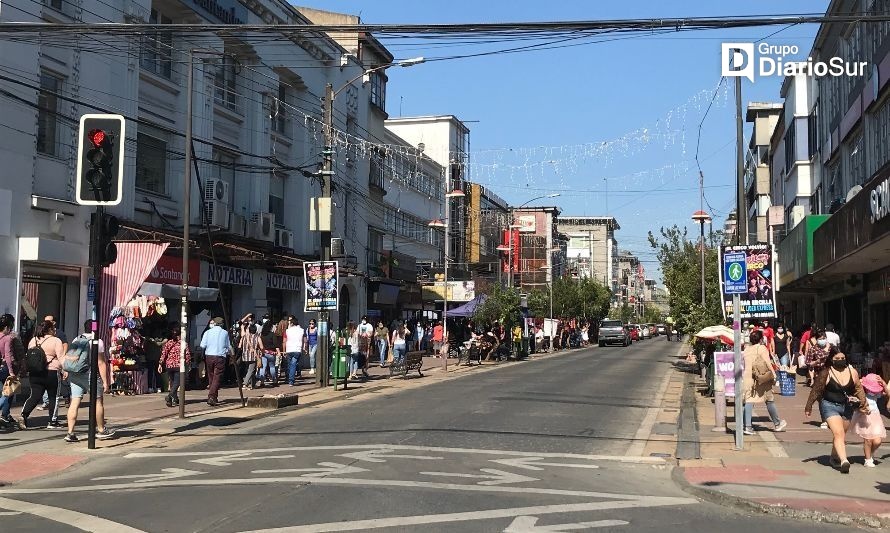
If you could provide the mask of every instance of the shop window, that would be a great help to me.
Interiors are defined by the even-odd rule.
[[[167,144],[164,140],[139,131],[137,138],[136,170],[135,185],[139,189],[161,194],[167,194]]]
[[[57,94],[61,92],[62,80],[55,75],[44,72],[40,77],[40,85],[41,89],[38,95],[38,112],[37,151],[43,154],[54,156],[59,155],[59,110],[60,102]]]
[[[173,73],[173,36],[171,31],[153,31],[147,33],[143,38],[142,46],[140,50],[140,62],[142,69],[171,80]],[[150,13],[149,24],[166,25],[174,23],[172,19],[152,9]]]

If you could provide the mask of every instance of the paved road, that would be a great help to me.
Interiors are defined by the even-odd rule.
[[[136,451],[109,453],[63,475],[0,490],[0,514],[11,531],[83,530],[122,533],[129,531],[297,532],[334,531],[422,531],[511,532],[588,530],[621,531],[841,531],[845,529],[746,515],[694,500],[671,482],[670,465],[659,458],[641,456],[635,437],[680,345],[657,338],[626,348],[594,348],[490,370],[483,368],[454,379],[383,395],[369,394],[341,402],[272,417],[196,439],[181,439]]]

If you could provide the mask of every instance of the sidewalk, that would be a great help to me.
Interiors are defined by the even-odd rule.
[[[705,388],[703,380],[699,377],[691,382],[696,389],[695,408],[699,431],[700,459],[679,461],[678,479],[698,496],[721,503],[735,504],[773,514],[843,524],[856,524],[871,527],[890,527],[890,462],[879,464],[890,457],[890,447],[879,449],[876,456],[878,468],[864,468],[863,462],[862,440],[852,432],[847,435],[847,450],[852,466],[848,476],[829,466],[831,432],[821,428],[817,407],[811,419],[806,418],[803,411],[810,389],[803,385],[804,379],[798,376],[796,396],[775,396],[779,415],[789,423],[784,433],[774,433],[764,405],[755,405],[753,422],[758,434],[744,438],[744,451],[735,451],[734,444],[735,423],[732,402],[728,402],[726,427],[715,428],[714,404],[712,399],[700,394]]]
[[[389,379],[389,369],[371,365],[368,371],[372,378],[364,382],[349,382],[347,390],[320,389],[315,384],[315,380],[306,373],[295,387],[285,385],[243,391],[245,399],[267,395],[297,395],[298,404],[280,408],[241,407],[238,387],[221,388],[219,392],[220,405],[212,408],[206,404],[207,390],[189,390],[186,394],[186,420],[178,419],[178,407],[166,408],[163,393],[127,396],[106,396],[105,407],[109,426],[117,431],[116,438],[97,442],[97,450],[87,450],[86,441],[88,411],[85,402],[80,409],[77,430],[82,442],[71,444],[63,442],[65,431],[45,429],[31,429],[24,431],[0,431],[0,486],[50,474],[70,467],[105,449],[157,446],[165,438],[165,446],[185,446],[217,430],[243,422],[306,406],[316,406],[383,389],[401,389],[422,386],[469,372],[493,370],[505,363],[486,363],[481,366],[456,365],[457,359],[448,359],[448,374],[444,375],[443,358],[423,357],[422,377],[415,371],[409,372],[406,380],[398,376]],[[35,428],[48,422],[46,411],[35,410],[29,418]],[[17,404],[12,411],[15,417],[21,412],[21,406]],[[64,422],[66,407],[59,411],[60,421]],[[542,354],[528,358],[533,361],[550,355]],[[171,444],[169,439],[180,439]]]

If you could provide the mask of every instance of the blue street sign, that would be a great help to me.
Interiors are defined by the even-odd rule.
[[[88,281],[88,289],[87,300],[92,302],[95,298],[96,280],[91,277]]]
[[[747,291],[747,275],[746,252],[728,252],[724,254],[723,262],[724,264],[724,294],[745,294]]]

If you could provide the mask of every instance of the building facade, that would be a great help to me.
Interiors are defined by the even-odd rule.
[[[771,201],[771,186],[770,165],[772,150],[772,136],[777,124],[782,116],[782,104],[753,102],[747,106],[746,121],[753,124],[751,136],[749,140],[744,172],[745,178],[745,204],[748,230],[747,243],[767,242],[768,236],[767,216]]]
[[[565,234],[568,238],[566,253],[569,272],[580,278],[592,278],[614,292],[618,284],[618,257],[615,233],[620,227],[615,217],[561,216],[557,222],[560,232]]]
[[[563,275],[567,265],[562,255],[565,238],[558,230],[557,221],[561,211],[558,207],[525,207],[511,210],[512,224],[516,229],[504,233],[505,237],[510,236],[503,244],[512,248],[504,257],[503,272],[512,276],[513,284],[519,287],[541,287],[547,285],[555,278]],[[508,258],[512,259],[512,263],[507,262]]]
[[[506,202],[488,188],[476,183],[467,183],[466,216],[466,234],[465,238],[467,267],[478,284],[490,283],[496,281],[500,284],[502,280],[500,265],[500,253],[497,248],[502,242],[502,236],[509,222],[509,209]]]

